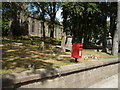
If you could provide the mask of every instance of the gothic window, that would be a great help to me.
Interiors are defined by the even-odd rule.
[[[41,22],[41,29],[40,33],[43,34],[43,22]]]
[[[51,26],[49,24],[48,29],[48,34],[50,34],[51,30]]]
[[[56,38],[56,28],[54,26],[54,35]]]
[[[32,25],[32,32],[34,32],[35,22],[33,20]]]

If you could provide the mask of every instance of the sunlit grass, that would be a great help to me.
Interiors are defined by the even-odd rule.
[[[57,53],[53,52],[52,48],[49,48],[43,51],[41,51],[38,47],[40,46],[38,46],[41,42],[39,40],[31,44],[31,41],[29,40],[3,40],[2,51],[2,70],[0,70],[1,73],[5,73],[20,72],[27,70],[43,68],[56,67],[57,67],[70,64],[74,64],[75,62],[71,62],[72,59],[74,61],[74,58],[71,57],[71,52],[62,53],[58,52]],[[113,58],[118,58],[111,55],[101,52],[97,52],[96,50],[90,49],[83,49],[82,58],[77,60],[80,62],[78,63],[89,62],[87,61],[92,61],[93,59],[84,60],[85,55],[86,56],[93,55],[97,57],[98,57],[99,60]],[[18,45],[14,45],[14,43],[23,43],[23,44],[16,46]]]

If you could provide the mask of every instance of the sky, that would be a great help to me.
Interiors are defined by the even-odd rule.
[[[107,21],[110,21],[110,17],[107,17]]]
[[[60,9],[59,9],[56,14],[57,19],[61,22],[63,21],[63,19],[61,15],[62,10]]]

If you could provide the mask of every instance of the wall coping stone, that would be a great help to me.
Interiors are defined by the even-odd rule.
[[[58,67],[55,67],[43,69],[29,70],[21,72],[14,73],[8,74],[4,74],[0,75],[3,77],[0,77],[0,79],[2,79],[3,88],[5,85],[6,87],[6,83],[8,87],[8,85],[12,85],[16,84],[30,81],[35,80],[46,78],[48,77],[59,76],[74,72],[85,70],[92,68],[103,66],[108,65],[114,63],[120,63],[120,60],[117,58],[113,58],[115,59],[99,60],[94,60],[90,62],[80,63],[67,65]]]

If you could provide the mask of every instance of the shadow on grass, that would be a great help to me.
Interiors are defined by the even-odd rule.
[[[37,61],[26,59],[27,60],[23,59],[24,60],[20,59],[15,59],[15,60],[3,62],[2,67],[2,68],[6,70],[11,69],[21,68],[28,69],[32,68],[35,69],[44,68],[51,67],[54,65],[51,63],[41,61]]]
[[[42,55],[40,54],[41,52],[32,48],[28,47],[15,47],[9,46],[11,47],[7,46],[3,46],[2,59],[2,69],[5,70],[20,68],[23,68],[27,70],[27,69],[34,68],[34,69],[43,68],[52,67],[53,65],[52,63],[48,62],[41,61],[43,60],[48,58],[50,58],[45,55]]]
[[[46,60],[51,60],[61,61],[63,64],[65,60],[66,61],[67,58],[61,59],[61,60],[57,57],[59,57],[59,55],[63,54],[61,55],[66,55],[66,53],[58,52],[51,51],[53,50],[51,49],[42,51],[37,48],[33,47],[35,45],[31,45],[31,44],[30,41],[24,40],[10,40],[12,41],[8,40],[4,40],[3,42],[5,43],[3,43],[2,52],[3,50],[2,55],[2,69],[7,71],[8,72],[12,72],[13,69],[15,71],[13,72],[20,71],[15,69],[19,69],[17,68],[24,70],[33,69],[46,68],[51,67],[56,63],[49,61],[51,62],[46,62]],[[14,42],[17,43],[18,46],[14,46]],[[26,43],[30,43],[30,44],[27,45]],[[21,45],[18,44],[23,44]],[[53,55],[54,54],[56,55]]]

